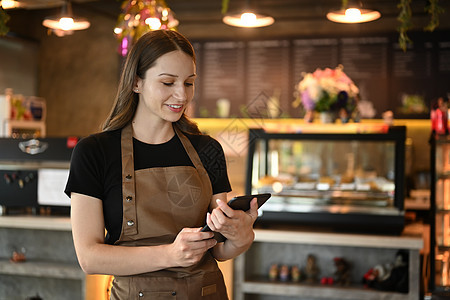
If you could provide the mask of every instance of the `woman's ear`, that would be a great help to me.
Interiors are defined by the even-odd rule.
[[[139,93],[141,90],[142,83],[142,79],[141,79],[138,77],[137,76],[133,85],[133,90],[135,93]]]

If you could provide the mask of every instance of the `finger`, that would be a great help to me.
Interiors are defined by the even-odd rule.
[[[211,213],[208,212],[206,218],[206,222],[208,226],[211,230],[212,231],[216,231],[217,229],[214,224],[212,220],[211,219]]]
[[[235,211],[230,207],[229,207],[227,203],[219,199],[217,199],[216,202],[221,210],[226,216],[231,218],[234,217]]]
[[[250,204],[250,208],[249,211],[246,211],[249,213],[253,220],[257,220],[256,219],[258,216],[258,205],[257,198],[253,198],[253,199]]]
[[[181,238],[186,241],[189,242],[195,242],[197,241],[210,239],[215,235],[211,232],[201,232],[202,227],[199,227],[195,228],[183,228],[180,233],[181,233]]]

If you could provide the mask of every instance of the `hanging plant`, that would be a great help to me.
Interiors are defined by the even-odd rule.
[[[397,19],[398,20],[400,21],[400,26],[398,27],[399,35],[399,40],[398,40],[400,47],[405,52],[408,46],[408,45],[412,45],[412,43],[411,39],[407,36],[407,31],[412,28],[412,23],[411,19],[412,13],[410,3],[411,5],[411,0],[400,0],[400,2],[397,7],[401,10]]]
[[[222,14],[226,14],[228,10],[229,4],[229,0],[222,0],[222,5],[221,12]]]
[[[431,17],[429,24],[423,29],[426,31],[430,31],[430,32],[434,31],[434,29],[438,27],[439,23],[439,14],[440,14],[444,13],[444,9],[440,6],[439,5],[439,0],[429,0],[428,4],[425,8],[425,12],[427,12]]]
[[[9,28],[6,24],[10,18],[8,14],[6,14],[6,13],[2,7],[0,5],[0,36],[4,36],[8,33],[9,29]]]

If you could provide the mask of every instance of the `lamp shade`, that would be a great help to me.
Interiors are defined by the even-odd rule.
[[[58,36],[70,35],[76,30],[82,30],[86,29],[90,27],[90,22],[85,18],[78,17],[74,17],[72,13],[71,2],[66,2],[63,7],[60,15],[45,18],[42,23],[44,26],[50,29]]]
[[[341,23],[361,23],[373,21],[378,19],[382,16],[378,11],[366,9],[354,8],[346,8],[348,9],[343,9],[330,12],[327,15],[327,19],[334,22]]]
[[[222,20],[226,24],[231,26],[240,27],[245,27],[249,28],[262,27],[268,26],[274,23],[274,18],[270,16],[255,13],[248,10],[240,14],[235,14],[225,15]]]
[[[4,9],[6,10],[7,9],[19,8],[21,6],[19,2],[14,0],[4,0],[0,1],[0,6]]]

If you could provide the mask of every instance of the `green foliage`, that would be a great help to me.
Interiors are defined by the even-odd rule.
[[[228,10],[229,4],[229,0],[222,0],[222,8],[221,10],[222,14],[226,14]]]
[[[412,40],[407,36],[407,31],[412,28],[412,23],[411,19],[412,15],[411,8],[411,0],[401,0],[397,7],[401,10],[397,19],[400,21],[400,26],[398,27],[399,35],[399,44],[403,51],[406,51],[408,45],[412,45]],[[423,29],[426,31],[434,31],[438,27],[439,23],[439,14],[443,14],[444,10],[439,4],[439,0],[427,0],[427,4],[425,8],[425,12],[429,14],[431,18],[429,24]]]
[[[337,95],[331,96],[330,95],[330,94],[325,91],[324,91],[322,96],[316,104],[314,110],[318,112],[323,112],[330,111],[332,110],[332,106],[337,102]]]
[[[423,29],[426,31],[430,31],[430,32],[434,31],[434,29],[438,27],[439,23],[439,14],[440,14],[444,13],[444,9],[440,6],[439,5],[439,0],[429,0],[429,4],[425,7],[425,12],[427,12],[431,17],[429,24]]]
[[[6,24],[10,18],[3,9],[4,8],[0,7],[0,36],[4,36],[8,33],[9,29],[9,28]]]
[[[412,23],[411,19],[412,13],[410,3],[411,5],[411,0],[400,0],[400,2],[397,6],[400,10],[400,12],[398,18],[397,18],[400,22],[400,26],[398,27],[399,35],[399,44],[402,50],[406,51],[408,45],[411,45],[412,43],[411,39],[407,36],[407,31],[412,28]]]

